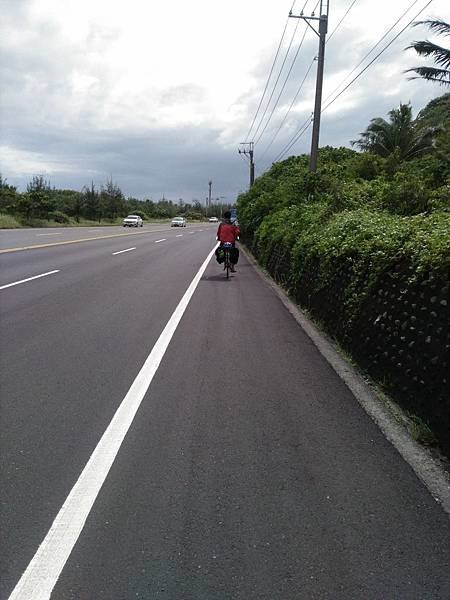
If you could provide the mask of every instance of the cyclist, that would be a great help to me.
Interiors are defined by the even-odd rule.
[[[217,239],[220,243],[220,247],[216,250],[216,258],[221,247],[225,243],[230,243],[233,245],[230,249],[231,272],[236,272],[235,265],[237,264],[239,257],[239,250],[235,246],[235,241],[239,238],[240,230],[231,220],[231,211],[226,211],[223,216],[223,220],[220,224],[217,231]]]

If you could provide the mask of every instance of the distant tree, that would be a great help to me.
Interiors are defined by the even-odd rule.
[[[152,200],[148,199],[147,199],[143,202],[144,206],[144,210],[146,214],[150,217],[154,217],[155,215],[155,204]]]
[[[124,196],[119,186],[110,179],[102,187],[100,196],[103,215],[108,218],[115,220],[120,215],[121,215],[124,209]]]
[[[55,201],[56,206],[56,210],[74,218],[78,223],[83,211],[83,193],[78,191],[67,189],[52,189],[52,195]]]
[[[204,213],[204,208],[201,204],[196,198],[193,203],[193,210],[198,213]]]
[[[408,104],[400,104],[399,108],[389,111],[389,121],[379,117],[372,119],[366,131],[362,132],[359,139],[351,141],[352,145],[357,147],[364,151],[369,151],[384,157],[394,156],[400,160],[407,160],[421,156],[433,150],[433,137],[437,131],[435,127],[418,128],[412,119],[412,107]]]
[[[18,196],[16,187],[8,184],[6,179],[2,177],[0,172],[0,212],[11,213],[17,212],[17,205],[19,194]]]
[[[411,79],[423,78],[424,79],[437,82],[442,85],[450,85],[450,49],[438,45],[427,40],[415,42],[405,49],[409,49],[413,48],[420,56],[433,57],[436,67],[421,66],[409,69],[405,72],[415,72],[419,77],[411,77]],[[414,23],[414,26],[423,25],[427,25],[429,29],[440,34],[450,36],[450,24],[440,20],[427,20]]]
[[[90,187],[84,186],[82,193],[83,196],[82,201],[82,213],[87,219],[94,220],[101,220],[100,199],[99,194],[95,188],[94,182],[92,182]]]
[[[54,210],[56,204],[52,192],[49,181],[46,180],[43,175],[35,175],[27,185],[27,189],[26,193],[19,196],[18,207],[18,211],[28,219],[36,218],[39,219],[45,219],[49,218],[49,214]]]

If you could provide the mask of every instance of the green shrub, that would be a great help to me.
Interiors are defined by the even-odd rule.
[[[69,224],[72,222],[71,221],[70,217],[66,214],[60,211],[54,211],[50,213],[49,214],[49,218],[57,223],[64,224]]]
[[[143,220],[147,220],[148,219],[148,215],[144,212],[140,210],[135,210],[131,213],[138,216],[140,216]]]

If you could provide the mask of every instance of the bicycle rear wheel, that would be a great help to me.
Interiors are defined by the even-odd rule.
[[[227,281],[230,277],[230,275],[229,275],[231,267],[230,262],[230,253],[228,249],[226,249],[225,252],[225,265],[226,275]]]

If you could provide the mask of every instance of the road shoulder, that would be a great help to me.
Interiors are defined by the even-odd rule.
[[[394,407],[385,402],[368,383],[363,374],[340,354],[331,340],[312,322],[301,308],[292,301],[288,295],[258,264],[253,256],[245,246],[241,245],[241,249],[252,266],[258,274],[271,288],[298,324],[308,336],[339,377],[346,385],[364,410],[378,426],[384,435],[411,467],[417,476],[423,483],[437,503],[450,515],[450,477],[445,460],[433,455],[431,451],[414,440],[402,424],[397,420]]]

